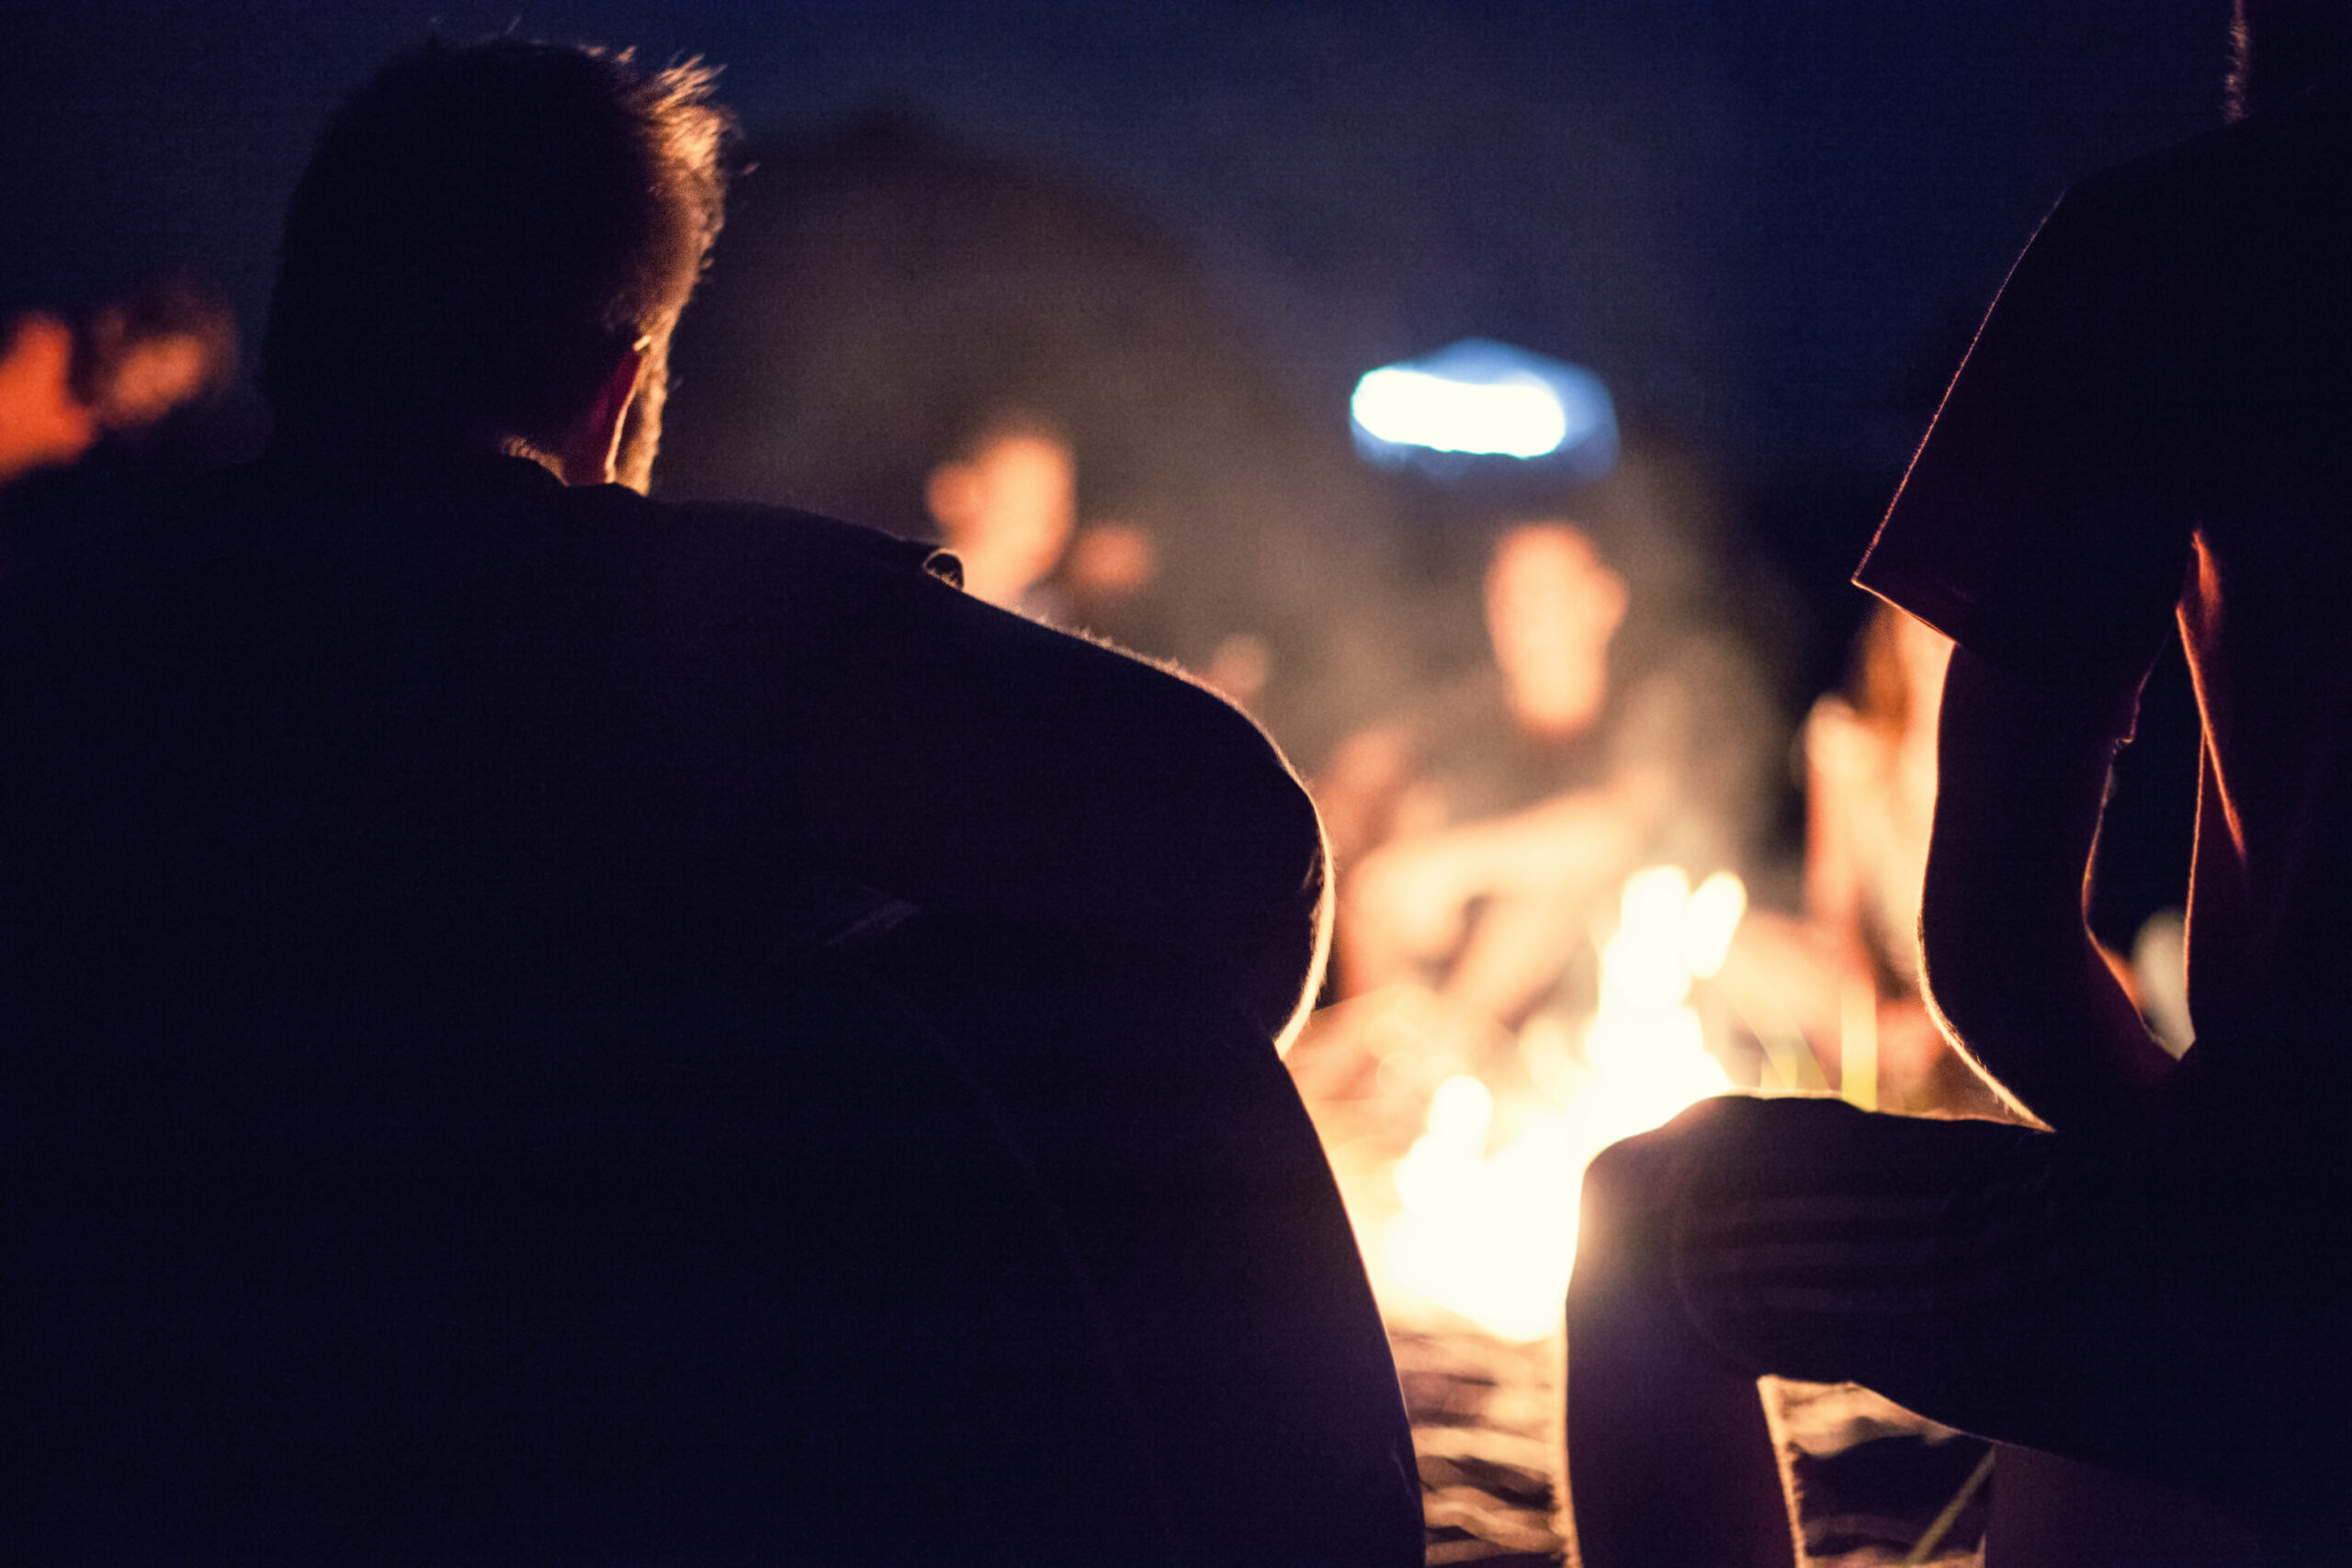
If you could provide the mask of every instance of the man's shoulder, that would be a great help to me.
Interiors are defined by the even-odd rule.
[[[323,637],[338,648],[363,635],[464,640],[473,626],[486,637],[752,639],[770,658],[808,640],[910,635],[937,617],[944,589],[933,547],[809,513],[764,506],[651,500],[618,487],[566,488],[532,463],[499,458],[379,477],[269,462],[202,477],[153,495],[0,581],[0,662],[125,664],[148,645],[236,645],[256,659]]]
[[[558,504],[577,522],[592,520],[606,528],[646,540],[667,552],[729,569],[786,570],[804,574],[875,579],[931,577],[960,586],[960,569],[953,557],[932,543],[901,538],[871,527],[800,509],[749,502],[650,498],[616,485],[567,491]]]

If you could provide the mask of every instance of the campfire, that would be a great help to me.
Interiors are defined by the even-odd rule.
[[[1563,1304],[1575,1256],[1582,1172],[1607,1145],[1661,1125],[1698,1100],[1727,1091],[1818,1092],[1831,1089],[1808,1036],[1823,1033],[1846,1097],[1870,1103],[1878,1089],[1876,998],[1827,979],[1826,997],[1781,995],[1797,928],[1784,918],[1750,910],[1744,884],[1724,871],[1696,881],[1680,866],[1657,864],[1628,877],[1577,982],[1513,1032],[1451,1009],[1429,987],[1398,985],[1320,1012],[1292,1061],[1331,1157],[1397,1356],[1424,1482],[1430,1562],[1555,1563],[1565,1551],[1554,1517]],[[1803,1492],[1808,1557],[1818,1563],[1970,1562],[1984,1524],[1983,1448],[1858,1390],[1776,1382],[1770,1388],[1775,1420]]]
[[[1575,1247],[1579,1184],[1585,1166],[1606,1145],[1659,1125],[1696,1100],[1735,1087],[1723,1061],[1733,1046],[1694,1004],[1693,986],[1718,974],[1747,908],[1739,878],[1720,872],[1693,886],[1682,868],[1663,865],[1637,872],[1623,886],[1615,930],[1597,947],[1596,1002],[1581,1019],[1544,1010],[1513,1034],[1449,1013],[1430,992],[1398,987],[1329,1010],[1301,1057],[1332,1055],[1371,1063],[1349,1094],[1309,1089],[1385,1311],[1393,1323],[1425,1325],[1450,1314],[1514,1344],[1539,1341],[1555,1333]]]

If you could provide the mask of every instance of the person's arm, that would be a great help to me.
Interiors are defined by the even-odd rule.
[[[2112,759],[2132,694],[2030,684],[1961,648],[1951,657],[1939,717],[1939,788],[1921,916],[1928,997],[1946,1029],[2003,1092],[2049,1126],[2070,1131],[2127,1115],[2169,1073],[2173,1058],[2151,1037],[2086,928],[2086,879]]]
[[[1357,928],[1350,937],[1384,955],[1384,974],[1400,964],[1442,958],[1462,945],[1466,911],[1478,898],[1584,901],[1626,873],[1653,826],[1671,781],[1645,774],[1549,798],[1521,811],[1397,840],[1366,855],[1347,881],[1348,918]]]
[[[1329,927],[1324,840],[1316,810],[1280,752],[1250,719],[1208,690],[1125,654],[1007,614],[930,579],[902,572],[838,585],[826,616],[835,641],[831,661],[797,698],[804,716],[803,829],[831,866],[919,906],[1032,931],[1043,941],[1103,944],[1162,960],[1222,987],[1282,1044],[1296,1032],[1320,974]]]
[[[2067,195],[2020,258],[1952,386],[1855,580],[1956,641],[1939,716],[1939,784],[1922,914],[1926,988],[1946,1028],[2007,1091],[2052,1125],[2071,1129],[2129,1113],[2170,1062],[2140,1024],[2084,923],[2085,879],[2115,744],[2128,731],[2141,681],[2169,637],[2191,552],[2199,483],[2182,392],[2197,371],[2181,358],[2180,323],[2194,315],[2195,271],[2165,164],[2148,162],[2099,176]]]

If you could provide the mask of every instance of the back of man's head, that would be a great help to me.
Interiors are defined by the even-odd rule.
[[[2225,82],[2225,106],[2232,119],[2283,104],[2324,77],[2352,65],[2352,0],[2233,0],[2231,31],[2231,64]]]
[[[611,367],[636,344],[660,348],[694,284],[721,219],[719,150],[729,122],[708,97],[712,72],[697,63],[644,71],[626,53],[500,39],[458,49],[435,44],[388,67],[344,105],[331,124],[291,199],[264,356],[263,383],[284,434],[349,441],[542,444],[555,439],[594,402]]]

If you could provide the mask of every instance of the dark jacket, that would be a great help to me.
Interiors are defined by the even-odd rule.
[[[1297,1003],[1319,940],[1322,852],[1313,809],[1264,736],[1217,697],[1136,660],[979,605],[922,569],[924,551],[843,524],[769,510],[666,507],[615,488],[567,490],[528,463],[486,458],[373,474],[279,458],[195,486],[0,586],[0,1009],[6,1009],[7,1279],[0,1322],[9,1417],[0,1557],[51,1562],[1418,1562],[1411,1455],[1378,1326],[1328,1172],[1269,1043]]]

